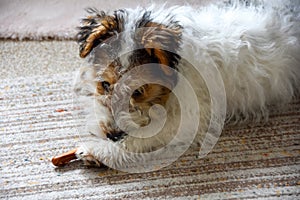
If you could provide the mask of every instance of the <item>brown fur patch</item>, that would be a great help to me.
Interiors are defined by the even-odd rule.
[[[114,17],[112,16],[105,16],[102,20],[101,18],[100,24],[99,26],[92,29],[89,35],[86,39],[81,45],[80,52],[80,57],[84,58],[85,57],[87,56],[96,45],[95,46],[95,41],[99,40],[101,37],[101,40],[103,40],[111,36],[109,33],[110,32],[118,27]],[[89,16],[88,19],[92,20],[92,19],[97,17],[98,18],[97,16]],[[89,23],[87,26],[90,25]]]
[[[150,56],[154,56],[158,59],[158,63],[161,64],[161,67],[164,73],[169,76],[173,74],[171,69],[169,67],[174,68],[172,61],[172,57],[171,55],[176,53],[179,48],[179,43],[181,36],[181,27],[171,28],[165,26],[165,25],[152,22],[148,22],[143,26],[147,29],[142,29],[141,43],[145,48],[147,52]]]
[[[119,80],[120,76],[120,75],[117,71],[117,66],[114,65],[114,63],[112,63],[106,68],[105,68],[103,72],[98,72],[97,75],[100,80],[97,84],[97,92],[102,95],[104,95],[111,94],[113,85]],[[106,87],[105,84],[109,84],[109,88]]]
[[[167,99],[169,95],[170,91],[169,89],[160,85],[156,84],[147,84],[143,86],[142,87],[141,89],[142,91],[140,95],[133,96],[135,102],[138,103],[143,103],[158,104],[165,105]]]

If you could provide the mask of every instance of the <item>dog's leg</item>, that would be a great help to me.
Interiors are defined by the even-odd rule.
[[[76,157],[77,158],[83,161],[85,165],[90,166],[98,166],[98,167],[102,166],[101,162],[99,161],[100,159],[93,155],[91,149],[97,144],[84,144],[86,145],[82,145],[78,148],[77,149],[75,153]]]
[[[73,160],[79,159],[84,161],[85,165],[93,166],[97,166],[99,167],[102,165],[97,158],[96,158],[87,150],[89,149],[84,146],[81,146],[81,147],[70,150],[70,151],[54,157],[53,156],[52,161],[53,165],[60,167],[65,165],[72,161]]]
[[[76,148],[60,155],[53,157],[52,160],[53,165],[60,167],[65,165],[72,161],[77,159],[81,160],[86,164],[84,165],[93,166],[98,166],[98,167],[102,166],[102,165],[99,160],[101,160],[95,156],[94,155],[92,149],[96,147],[98,145],[95,143],[87,143],[83,145],[82,145],[78,148]]]
[[[107,166],[113,168],[119,169],[124,167],[128,165],[129,164],[135,164],[135,163],[126,153],[122,147],[123,146],[119,143],[114,142],[110,140],[96,138],[93,139],[83,143],[82,144],[77,150],[75,154],[77,158],[83,161],[86,165],[93,166]]]

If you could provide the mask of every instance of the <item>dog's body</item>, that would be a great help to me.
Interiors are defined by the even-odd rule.
[[[87,67],[81,71],[81,79],[76,85],[76,90],[79,94],[87,96],[91,108],[86,130],[94,135],[77,150],[76,156],[88,163],[104,164],[117,169],[125,169],[134,162],[140,164],[148,159],[145,153],[158,151],[151,155],[151,159],[162,152],[165,147],[172,143],[171,147],[166,152],[171,151],[181,145],[189,146],[193,140],[196,125],[197,133],[194,143],[201,144],[207,132],[216,131],[223,126],[222,118],[238,120],[267,118],[269,105],[288,103],[299,93],[300,83],[300,31],[299,2],[278,7],[240,4],[208,7],[196,9],[187,6],[183,7],[162,8],[154,7],[147,9],[140,8],[116,11],[111,15],[90,10],[93,15],[85,19],[79,33],[79,40],[81,57],[85,57],[92,51],[91,56],[93,67]],[[128,112],[124,112],[121,101],[128,98]],[[153,132],[159,129],[158,133],[148,137],[149,130],[144,129],[150,124]],[[179,126],[184,123],[183,135],[177,135]],[[227,105],[225,114],[221,107],[211,108],[217,104],[224,106]],[[152,83],[145,82],[144,74],[151,79]],[[162,116],[166,118],[160,131]],[[157,104],[165,108],[163,113],[160,106],[152,107]],[[184,97],[178,100],[178,94]],[[143,64],[147,67],[139,69]],[[186,84],[185,79],[191,84]],[[216,127],[211,129],[211,125]]]

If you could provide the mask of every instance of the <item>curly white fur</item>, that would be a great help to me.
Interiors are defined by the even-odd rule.
[[[268,106],[276,104],[284,104],[290,101],[299,93],[300,87],[300,1],[287,1],[283,3],[263,4],[257,3],[245,6],[241,3],[229,5],[213,5],[197,9],[187,6],[182,7],[160,8],[154,6],[146,9],[152,11],[151,16],[155,22],[164,24],[171,18],[180,23],[183,28],[181,49],[178,53],[183,58],[178,65],[179,72],[190,81],[197,99],[200,111],[198,136],[196,142],[201,143],[211,121],[211,104],[225,99],[220,99],[212,102],[205,82],[197,72],[191,68],[189,63],[197,63],[200,69],[207,70],[214,67],[218,69],[224,84],[216,87],[224,87],[226,93],[227,111],[227,119],[242,120],[268,118]],[[187,109],[190,114],[186,119],[187,127],[193,127],[194,122],[194,116],[199,114],[188,107],[179,107],[176,96],[171,94],[165,108],[168,118],[161,132],[150,138],[136,138],[129,135],[122,140],[115,142],[107,139],[99,126],[99,122],[115,124],[125,123],[129,128],[143,122],[142,115],[138,113],[131,114],[127,113],[116,119],[104,104],[101,96],[90,97],[92,111],[88,119],[87,130],[94,135],[92,139],[81,146],[77,152],[77,157],[87,161],[95,161],[114,168],[126,170],[134,165],[136,171],[145,170],[145,161],[160,158],[161,152],[168,152],[163,155],[177,154],[177,149],[185,145],[189,146],[194,137],[192,128],[185,129],[186,135],[176,136],[176,141],[166,148],[165,146],[170,142],[176,133],[181,120],[180,115],[181,110]],[[125,47],[130,47],[133,43],[131,35],[136,23],[146,10],[141,8],[127,10],[128,14],[125,20],[125,30],[122,34]],[[91,94],[96,90],[93,81],[95,77],[92,71],[89,77],[78,83],[76,87],[78,91],[84,91]],[[174,90],[182,91],[189,90],[180,84],[181,79]],[[149,155],[136,153],[155,151],[156,153]],[[222,122],[217,121],[215,126],[223,126]],[[190,97],[186,96],[185,102],[190,102]],[[126,59],[122,59],[123,65],[127,64]],[[131,125],[133,117],[135,124]],[[124,53],[129,49],[123,49]],[[153,115],[157,112],[153,109]]]

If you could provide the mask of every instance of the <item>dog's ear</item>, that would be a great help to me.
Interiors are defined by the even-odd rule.
[[[77,40],[80,46],[80,57],[84,58],[98,45],[105,40],[111,37],[117,33],[115,32],[120,32],[123,30],[124,16],[127,13],[123,10],[119,10],[115,11],[113,15],[108,15],[102,11],[101,12],[96,9],[90,8],[86,10],[90,15],[82,20],[82,24],[79,28],[78,27],[79,31],[77,35]]]
[[[182,27],[176,21],[170,20],[168,25],[156,23],[157,22],[152,22],[152,19],[150,19],[150,12],[145,12],[142,18],[137,24],[137,26],[135,38],[140,45],[146,50],[149,55],[155,57],[161,65],[163,72],[167,75],[172,75],[173,73],[169,67],[176,69],[176,65],[178,64],[180,57],[177,53],[180,48],[181,35],[182,31]]]

